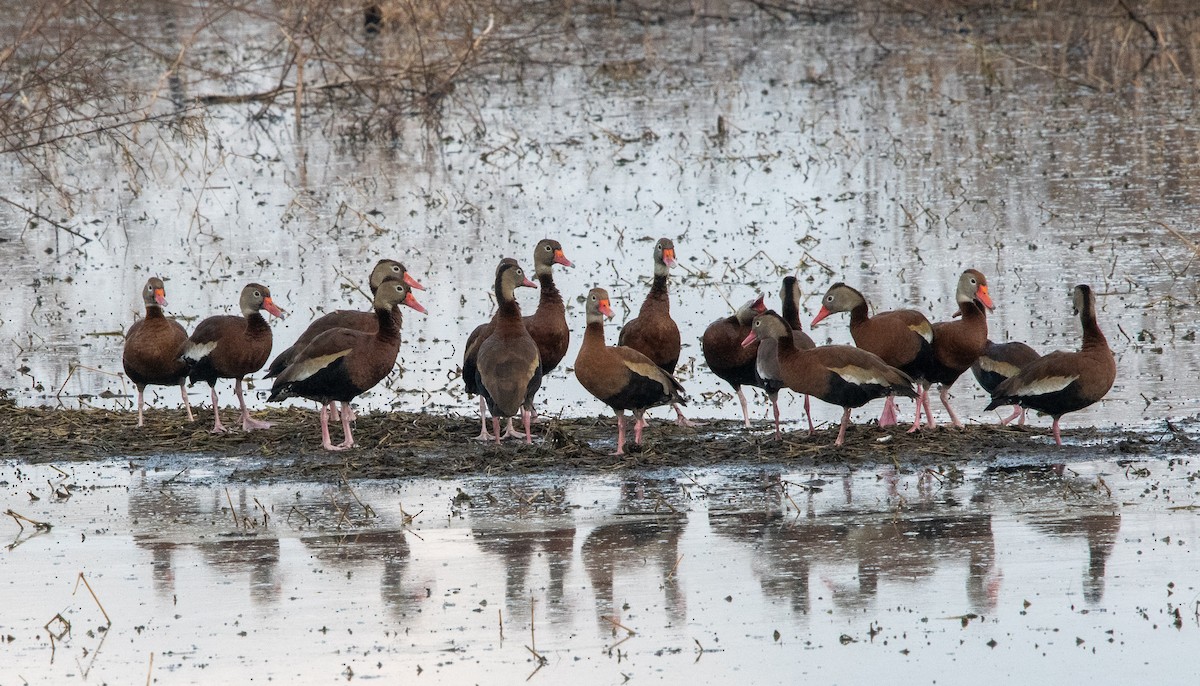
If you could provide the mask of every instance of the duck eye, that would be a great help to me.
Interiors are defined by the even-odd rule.
[[[258,291],[254,291],[254,297],[261,297],[261,293]]]
[[[399,266],[397,265],[393,265],[392,267],[392,271],[398,273],[400,270]]]

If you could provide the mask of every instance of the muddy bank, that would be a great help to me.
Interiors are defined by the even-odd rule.
[[[98,410],[57,410],[8,407],[0,417],[0,457],[36,463],[173,454],[263,458],[241,475],[246,478],[379,478],[481,474],[521,474],[556,469],[604,472],[628,469],[756,463],[786,463],[803,465],[898,463],[920,465],[951,465],[978,460],[1040,464],[1084,459],[1163,458],[1190,450],[1193,430],[1165,421],[1160,428],[1142,431],[1081,428],[1063,430],[1068,445],[1056,448],[1046,428],[973,425],[959,431],[948,427],[909,436],[902,426],[885,431],[871,424],[851,427],[844,447],[832,446],[836,427],[819,429],[812,438],[803,431],[787,433],[782,442],[773,441],[768,423],[760,422],[747,432],[736,421],[713,420],[695,430],[653,420],[642,449],[614,457],[615,422],[611,416],[547,420],[535,427],[537,439],[532,446],[507,441],[502,447],[475,443],[479,423],[474,419],[399,412],[363,414],[358,418],[354,434],[360,446],[342,454],[323,451],[314,412],[296,408],[266,410],[255,415],[275,424],[270,430],[211,435],[206,411],[190,424],[181,410],[150,412],[142,429],[136,426],[136,414]]]

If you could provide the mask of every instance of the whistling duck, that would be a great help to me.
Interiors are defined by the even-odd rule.
[[[982,354],[971,369],[980,386],[990,394],[1004,381],[1016,375],[1022,368],[1040,357],[1039,353],[1025,343],[1017,342],[995,343],[989,340]],[[1006,425],[1019,417],[1019,425],[1025,425],[1025,409],[1019,405],[1014,405],[1014,412],[1000,421],[1002,425]]]
[[[1115,358],[1097,322],[1095,308],[1095,297],[1089,285],[1080,284],[1074,288],[1072,299],[1074,310],[1079,316],[1083,331],[1082,346],[1078,352],[1055,351],[1025,365],[1016,375],[1001,383],[992,393],[992,399],[986,409],[991,410],[1006,404],[1015,404],[1050,415],[1053,419],[1052,429],[1056,444],[1062,445],[1059,422],[1062,415],[1088,407],[1102,398],[1112,386],[1116,373]]]
[[[537,345],[524,326],[514,292],[517,287],[537,287],[517,264],[502,264],[498,268],[494,286],[498,309],[492,321],[493,331],[479,346],[476,362],[475,383],[492,416],[496,442],[500,443],[499,417],[512,417],[520,412],[523,418],[525,443],[531,443],[530,427],[532,402],[541,382],[542,374]]]
[[[566,257],[559,241],[544,238],[535,246],[534,257],[535,273],[541,287],[539,306],[533,315],[523,317],[524,324],[538,346],[543,376],[557,368],[569,345],[570,334],[562,297],[553,280],[553,265],[574,266]],[[492,333],[493,325],[490,321],[475,328],[469,336],[464,351],[462,374],[468,394],[478,393],[474,378],[479,345]],[[485,401],[480,395],[479,406],[481,421],[481,432],[476,440],[489,440],[493,437],[488,433]],[[524,438],[523,434],[515,430],[510,419],[504,437]],[[517,263],[511,258],[505,258],[500,265]]]
[[[792,330],[794,342],[797,348],[804,350],[815,348],[816,344],[809,335],[802,330],[799,305],[801,297],[801,293],[798,281],[795,276],[784,276],[780,292],[781,304],[780,314]],[[805,394],[804,401],[804,409],[808,423],[810,436],[814,435],[815,431],[811,417],[810,398]],[[772,399],[776,428],[776,440],[780,437],[779,427],[778,388]]]
[[[307,398],[320,404],[319,414],[323,446],[327,451],[344,450],[354,446],[350,422],[353,415],[349,406],[354,397],[372,388],[387,376],[394,366],[399,352],[401,319],[394,312],[401,303],[422,313],[426,310],[413,298],[410,284],[398,279],[388,279],[376,287],[373,302],[376,325],[373,333],[350,328],[327,329],[294,356],[292,363],[276,376],[268,401],[279,401],[295,396]],[[337,445],[332,444],[328,427],[330,407],[335,401],[342,402],[341,419],[345,441]]]
[[[636,317],[626,322],[618,337],[618,345],[628,347],[640,352],[651,360],[670,376],[674,375],[681,352],[681,338],[677,323],[671,318],[668,285],[669,270],[676,262],[674,243],[670,239],[662,238],[655,243],[653,254],[654,265],[652,286]],[[677,423],[683,426],[696,426],[683,415],[678,404],[671,403],[677,414]]]
[[[252,282],[243,288],[239,300],[241,316],[221,315],[206,318],[197,326],[183,350],[182,358],[192,366],[189,372],[189,386],[201,380],[210,385],[214,416],[213,434],[227,431],[221,423],[215,385],[218,378],[235,378],[234,390],[240,404],[242,426],[245,431],[268,428],[272,424],[251,418],[243,397],[242,378],[260,369],[269,357],[272,345],[272,330],[260,313],[263,308],[276,317],[282,316],[283,312],[273,302],[268,287]]]
[[[328,313],[316,319],[306,328],[293,345],[278,354],[270,364],[265,378],[274,378],[293,362],[296,355],[321,334],[331,329],[346,328],[370,334],[377,330],[378,320],[374,311],[337,310]],[[400,279],[415,290],[424,290],[423,286],[409,274],[402,263],[389,259],[383,259],[376,264],[369,276],[368,283],[372,296],[386,279]],[[393,310],[393,315],[400,317],[400,310],[397,306]]]
[[[604,331],[604,319],[613,317],[607,290],[595,287],[589,292],[586,305],[587,328],[574,367],[576,377],[584,388],[615,411],[618,423],[617,449],[614,455],[623,455],[626,434],[624,410],[632,410],[635,418],[634,443],[641,445],[643,427],[642,416],[648,408],[674,403],[687,405],[683,388],[674,377],[641,352],[625,346],[610,347],[605,344]]]
[[[822,307],[812,322],[812,328],[832,313],[849,311],[851,336],[857,346],[880,357],[884,362],[903,371],[917,381],[923,380],[933,359],[932,345],[934,338],[932,325],[924,315],[915,310],[898,310],[878,313],[873,317],[869,316],[867,302],[862,293],[840,281],[829,288],[822,301]],[[880,426],[896,425],[894,397],[888,395],[879,422]],[[919,385],[918,404],[925,401],[925,386]]]
[[[843,445],[852,408],[859,407],[873,399],[896,394],[917,398],[912,378],[900,370],[888,365],[876,355],[852,346],[821,346],[804,351],[796,347],[788,324],[779,315],[768,313],[755,318],[752,329],[742,345],[751,346],[756,340],[775,339],[777,343],[776,355],[783,383],[794,392],[814,396],[825,402],[844,407],[839,433],[834,445]],[[759,347],[760,358],[765,354],[764,347]]]
[[[954,321],[933,324],[933,360],[927,368],[923,385],[927,388],[933,384],[940,384],[940,399],[950,417],[953,426],[960,429],[963,425],[949,404],[950,388],[960,376],[978,360],[987,345],[987,325],[985,308],[994,311],[994,305],[989,295],[986,277],[977,270],[969,269],[960,274],[955,296],[961,318]],[[927,390],[924,395],[923,404],[928,426],[932,428],[937,425],[932,416]],[[917,431],[921,425],[922,404],[916,409],[916,418],[910,431]]]
[[[138,427],[144,426],[143,413],[144,388],[148,385],[178,385],[189,422],[194,420],[185,386],[188,370],[187,364],[180,358],[180,354],[188,339],[187,333],[177,321],[165,317],[162,310],[166,305],[164,282],[159,277],[151,277],[143,290],[145,317],[131,325],[126,335],[122,358],[125,373],[137,387]]]
[[[759,381],[755,372],[756,347],[743,348],[741,343],[749,333],[753,317],[766,311],[764,296],[760,295],[756,299],[746,302],[732,315],[714,322],[707,327],[701,339],[701,349],[706,363],[712,372],[732,386],[736,392],[742,410],[746,429],[751,426],[747,399],[742,389],[742,385],[758,385]]]

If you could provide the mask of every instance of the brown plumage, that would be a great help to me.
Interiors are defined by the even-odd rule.
[[[790,328],[781,317],[772,313],[757,316],[744,345],[751,345],[755,340],[771,338],[777,341],[777,362],[783,383],[792,391],[813,396],[823,401],[844,407],[839,433],[834,445],[843,444],[852,408],[861,406],[872,399],[898,394],[910,397],[917,397],[911,377],[886,363],[877,356],[854,346],[820,346],[806,351],[797,348],[793,341]],[[759,347],[760,359],[764,354],[764,348]]]
[[[653,278],[651,288],[636,317],[626,322],[618,337],[618,345],[631,348],[643,354],[673,378],[681,351],[681,336],[677,325],[671,316],[668,283],[670,269],[676,262],[674,243],[670,239],[662,238],[655,243],[653,254]],[[677,423],[687,426],[694,426],[685,417],[677,404],[673,404],[677,417]]]
[[[243,429],[247,431],[270,427],[269,423],[255,420],[250,417],[242,392],[242,378],[260,369],[269,357],[272,345],[272,330],[259,312],[264,309],[278,317],[284,314],[272,301],[269,289],[261,284],[251,283],[244,287],[239,298],[240,316],[220,315],[207,318],[197,326],[184,349],[182,358],[191,365],[189,376],[190,385],[202,380],[210,385],[214,415],[213,434],[226,431],[220,420],[215,382],[220,378],[235,378],[235,392],[240,404]]]
[[[328,313],[314,320],[297,339],[294,344],[280,353],[271,361],[265,378],[274,378],[293,362],[295,356],[321,334],[332,329],[345,328],[364,332],[369,334],[376,332],[378,321],[374,311],[337,310]],[[400,279],[414,290],[424,290],[423,286],[409,274],[402,263],[389,259],[383,259],[376,264],[369,276],[368,285],[373,297],[381,283],[388,279]],[[393,311],[394,316],[401,317],[398,305]]]
[[[1057,444],[1061,445],[1059,421],[1064,414],[1085,408],[1101,399],[1111,389],[1116,373],[1115,358],[1097,322],[1095,310],[1095,297],[1089,285],[1079,284],[1073,291],[1072,298],[1074,309],[1079,316],[1083,331],[1082,345],[1078,352],[1055,351],[1025,365],[1016,375],[1001,383],[992,394],[992,399],[986,409],[991,410],[1006,404],[1015,404],[1053,416],[1052,430]]]
[[[676,379],[643,354],[629,347],[609,347],[604,342],[604,318],[613,316],[607,291],[596,287],[589,292],[587,300],[587,329],[574,368],[576,377],[583,387],[615,411],[618,422],[618,434],[616,455],[624,454],[625,432],[624,410],[632,410],[635,418],[635,444],[641,445],[643,424],[642,417],[646,409],[671,403],[686,404],[683,388]]]
[[[792,330],[792,336],[795,346],[802,350],[814,349],[816,345],[812,338],[802,330],[799,305],[801,297],[801,293],[798,281],[795,276],[788,276],[784,277],[780,292],[782,317]],[[780,387],[776,381],[768,380],[764,386],[770,395],[775,423],[775,436],[778,441],[781,437],[779,423],[778,391]],[[803,405],[809,429],[809,436],[814,435],[815,431],[811,416],[811,404],[809,396],[804,395]],[[773,341],[767,345],[774,345]]]
[[[280,401],[297,395],[320,403],[320,421],[323,447],[328,450],[344,450],[354,445],[350,422],[353,415],[350,404],[354,397],[375,386],[390,373],[396,362],[400,345],[400,319],[394,312],[401,303],[421,312],[425,311],[412,295],[410,286],[400,279],[388,279],[376,287],[373,303],[373,313],[376,318],[375,331],[371,333],[349,328],[329,329],[313,339],[305,348],[294,355],[292,363],[276,377],[268,401]],[[330,406],[336,401],[342,403],[341,417],[344,436],[344,442],[335,446],[331,441],[328,424]]]
[[[493,334],[496,312],[487,323],[478,325],[469,335],[464,347],[461,377],[468,395],[479,395],[479,411],[481,423],[481,433],[474,439],[483,441],[490,440],[494,438],[488,429],[487,423],[486,401],[480,392],[478,384],[477,363],[479,348],[484,341]],[[507,265],[518,265],[515,259],[506,257],[501,260],[496,269],[495,276],[499,277],[500,271]],[[508,433],[504,436],[517,435],[509,421]]]
[[[178,385],[189,422],[194,420],[185,386],[189,367],[180,357],[188,338],[186,331],[176,320],[165,318],[162,309],[166,304],[164,283],[159,277],[151,277],[142,291],[145,308],[145,317],[131,325],[126,334],[122,357],[124,372],[137,387],[138,427],[143,426],[144,389],[148,385]]]
[[[535,275],[540,287],[539,305],[535,313],[523,318],[524,325],[537,344],[543,375],[549,374],[559,365],[569,346],[570,334],[564,303],[553,279],[553,265],[573,266],[565,256],[561,245],[557,240],[543,239],[535,247],[533,260]]]
[[[1025,366],[1041,357],[1034,349],[1022,342],[995,343],[989,340],[983,353],[970,369],[982,388],[990,394],[1004,381],[1014,376]],[[1025,425],[1025,409],[1015,404],[1013,413],[1000,421],[1003,426],[1019,418],[1019,425]]]
[[[867,301],[859,291],[843,283],[837,283],[829,288],[822,301],[822,307],[812,322],[813,327],[831,314],[838,312],[850,312],[850,332],[856,346],[878,356],[887,364],[901,370],[917,381],[925,379],[933,359],[932,345],[934,338],[932,325],[923,314],[915,310],[897,310],[869,315]],[[893,398],[889,395],[879,421],[880,426],[894,425],[896,421]],[[924,386],[922,385],[918,399],[919,404],[924,402]]]
[[[765,311],[764,297],[761,295],[741,306],[733,315],[714,321],[706,329],[701,339],[701,350],[706,363],[711,371],[734,388],[743,412],[745,428],[750,427],[748,402],[742,389],[742,385],[759,385],[755,369],[757,346],[743,347],[741,343],[749,333],[753,317]]]
[[[940,322],[933,325],[933,358],[926,371],[924,385],[940,384],[939,396],[951,419],[952,425],[960,429],[963,425],[949,404],[949,389],[961,375],[977,361],[987,345],[987,330],[986,309],[995,309],[988,291],[987,278],[978,270],[968,269],[961,274],[957,283],[955,297],[962,318],[947,322]],[[932,415],[927,391],[923,405],[928,425],[931,429],[936,423]],[[922,406],[918,406],[911,432],[920,429]]]
[[[525,275],[524,271],[516,264],[501,264],[497,271],[494,289],[498,308],[492,322],[494,331],[480,344],[477,358],[476,385],[493,417],[493,426],[497,442],[501,440],[499,429],[499,418],[522,414],[526,444],[531,443],[530,428],[532,401],[540,385],[542,374],[537,345],[524,326],[514,290],[519,286],[536,287]]]
[[[561,245],[557,240],[543,239],[535,247],[533,257],[535,272],[541,288],[538,308],[533,315],[523,317],[523,322],[538,347],[543,376],[554,370],[565,356],[570,340],[570,332],[567,324],[565,307],[560,292],[553,281],[553,265],[574,266],[565,256]],[[478,389],[475,382],[476,362],[480,345],[493,332],[493,322],[489,321],[476,327],[471,333],[464,348],[462,375],[468,394],[478,394]],[[484,398],[480,396],[481,431],[476,440],[490,440],[493,436],[488,432]],[[511,436],[521,438],[523,434],[514,430],[511,418],[504,437]],[[517,264],[512,258],[504,258],[497,269],[506,264]]]

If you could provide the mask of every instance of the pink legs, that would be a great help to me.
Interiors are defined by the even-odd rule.
[[[181,398],[187,412],[188,420],[190,422],[194,421],[194,418],[187,393],[186,386],[186,379],[182,379],[179,384],[181,394]],[[141,404],[140,391],[139,394],[139,427],[141,424]]]
[[[322,404],[319,411],[322,437],[322,444],[325,449],[331,451],[342,451],[354,446],[350,423],[354,415],[353,410],[349,403],[343,402],[340,416],[345,439],[343,443],[335,445],[331,442],[328,423],[330,415],[337,412],[335,403],[331,402],[327,404]]]
[[[1052,429],[1055,440],[1058,446],[1062,446],[1062,442],[1060,432],[1059,422],[1059,418],[1055,417],[1053,420]]]
[[[778,402],[778,393],[770,395],[774,417],[775,435],[775,440],[781,440],[780,421],[780,412]]]
[[[211,432],[215,434],[220,433],[224,433],[227,431],[220,420],[218,400],[217,399],[217,393],[214,386],[210,386],[212,404],[214,415],[214,425]]]
[[[1001,425],[1006,425],[1019,417],[1019,425],[1024,426],[1025,424],[1025,409],[1018,405],[1013,405],[1014,409],[1012,414],[1004,419],[1001,420]]]
[[[815,429],[811,417],[810,396],[805,395],[804,400],[804,408],[809,428],[808,435],[811,436],[815,435]],[[778,432],[778,416],[776,416],[777,434]],[[775,412],[778,412],[777,408]]]
[[[895,410],[895,403],[894,396],[890,395],[886,397],[884,408],[878,421],[880,427],[889,426],[894,426],[897,422],[897,418]]]
[[[851,412],[851,408],[846,407],[843,412],[839,433],[834,445],[836,446],[840,446],[844,444],[845,434],[850,420]]]
[[[244,431],[250,431],[258,429],[266,429],[272,427],[271,423],[254,419],[250,417],[249,412],[244,399],[242,388],[242,378],[235,379],[235,394],[238,399],[241,409],[241,416],[242,426]],[[214,390],[214,399],[215,397],[215,388]]]
[[[744,428],[750,429],[751,425],[749,414],[748,401],[740,385],[737,389],[737,396],[739,400],[744,418]]]
[[[487,424],[487,417],[486,402],[481,394],[479,397],[479,411],[481,422],[481,433],[473,440],[484,441],[488,441],[493,439],[495,437],[488,431]]]
[[[949,403],[950,386],[943,385],[940,390],[939,397],[943,405],[950,416],[952,425],[956,428],[964,428],[962,423],[954,412]]]
[[[626,440],[626,428],[624,410],[616,410],[617,421],[618,425],[617,450],[610,454],[616,456],[625,454],[624,447]],[[643,417],[645,410],[636,410],[633,412],[634,424],[634,444],[640,446],[642,442],[642,435],[645,424]]]

